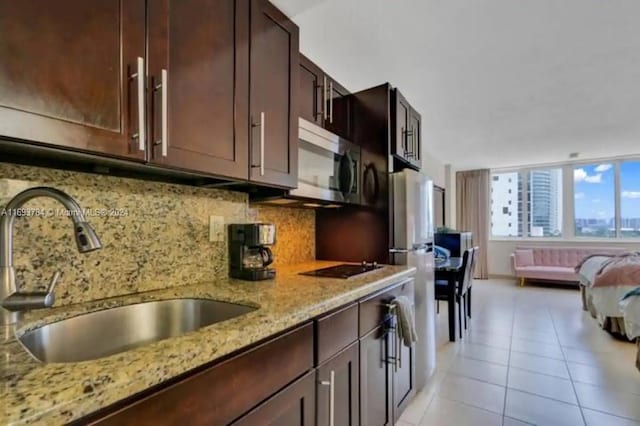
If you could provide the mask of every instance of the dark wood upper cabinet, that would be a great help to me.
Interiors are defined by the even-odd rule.
[[[144,153],[135,137],[139,131],[138,99],[140,94],[144,100],[145,74],[133,77],[137,72],[138,57],[144,67],[145,49],[145,0],[122,1],[118,0],[87,1],[83,0],[59,0],[53,5],[48,2],[33,0],[18,1],[0,0],[0,122],[0,137],[31,141],[73,149],[136,159],[144,159]],[[144,86],[140,93],[138,83]]]
[[[409,149],[409,156],[407,159],[414,167],[419,169],[421,166],[422,151],[421,134],[421,116],[415,109],[411,108],[408,125],[409,133],[408,143]]]
[[[299,92],[298,102],[299,108],[299,116],[306,120],[321,126],[323,125],[325,112],[323,102],[326,101],[323,95],[324,86],[326,77],[321,69],[305,56],[300,53]]]
[[[324,128],[344,138],[351,140],[353,136],[353,106],[351,93],[308,58],[301,54],[300,61],[299,110],[299,116]]]
[[[255,182],[291,188],[297,187],[298,119],[298,107],[296,96],[299,84],[299,28],[267,0],[251,0],[250,55],[250,120],[251,124],[250,139],[250,180]]]
[[[328,88],[328,97],[326,106],[328,113],[328,117],[325,121],[325,128],[330,131],[338,135],[348,139],[352,139],[352,98],[350,92],[334,80],[329,77]]]
[[[359,374],[359,344],[356,342],[318,367],[317,372],[317,387],[316,426],[338,425],[345,426],[359,426]]]
[[[248,175],[248,21],[248,11],[241,0],[149,0],[149,7],[149,132],[151,144],[151,162],[233,178],[246,179]]]
[[[393,101],[392,128],[391,154],[395,157],[404,161],[409,161],[412,147],[410,146],[409,141],[411,132],[410,125],[411,106],[398,89],[393,90]]]

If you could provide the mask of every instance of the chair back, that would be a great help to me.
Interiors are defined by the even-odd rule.
[[[469,287],[470,278],[471,272],[471,266],[473,262],[474,252],[473,248],[465,250],[463,255],[462,268],[460,276],[458,282],[458,295],[461,296],[465,294]]]
[[[479,252],[480,248],[477,246],[473,248],[473,254],[470,269],[470,274],[468,288],[471,288],[473,284],[475,272],[476,262],[479,256]]]

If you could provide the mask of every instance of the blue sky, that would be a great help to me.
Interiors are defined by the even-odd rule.
[[[574,169],[574,180],[575,214],[576,218],[601,218],[606,219],[613,218],[615,214],[614,183],[614,169],[612,164],[595,164],[597,165],[582,166]],[[636,162],[625,162],[621,164],[621,217],[626,218],[640,218],[640,161]]]

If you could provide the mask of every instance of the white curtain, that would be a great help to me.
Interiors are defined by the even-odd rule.
[[[490,171],[487,169],[479,170],[456,172],[456,210],[457,230],[473,232],[473,238],[474,246],[480,247],[479,256],[476,263],[475,277],[481,279],[488,279],[488,258],[487,254],[488,244],[490,204]]]

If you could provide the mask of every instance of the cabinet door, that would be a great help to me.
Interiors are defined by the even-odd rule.
[[[328,130],[340,136],[350,140],[352,139],[351,117],[352,111],[352,98],[346,89],[329,77],[327,77],[328,85],[327,91],[328,95],[327,104],[327,116],[324,127]]]
[[[395,106],[392,121],[392,134],[391,153],[399,159],[406,161],[407,159],[410,147],[409,147],[408,143],[410,128],[410,119],[411,107],[407,101],[398,89],[394,89],[394,104]]]
[[[274,186],[293,188],[297,187],[298,119],[298,106],[296,96],[299,85],[298,73],[299,69],[299,28],[267,0],[251,0],[251,16],[250,81],[251,158],[250,180]]]
[[[317,426],[327,426],[331,425],[354,426],[359,425],[359,344],[356,342],[317,368],[317,404],[316,408],[317,414]]]
[[[149,115],[153,162],[180,168],[240,179],[248,179],[248,11],[240,9],[239,0],[150,0],[149,5],[149,44],[150,110]],[[162,79],[163,70],[166,70],[165,88]],[[163,135],[163,125],[167,133]]]
[[[320,68],[303,55],[300,55],[300,67],[299,80],[300,82],[298,95],[299,116],[322,127],[324,119],[323,99],[324,82],[324,74]]]
[[[382,325],[360,339],[360,411],[361,425],[366,426],[372,425],[381,426],[394,424],[393,418],[392,395],[390,370],[388,366],[388,333]]]
[[[396,422],[413,398],[416,392],[415,377],[415,346],[408,347],[401,341],[397,332],[397,318],[394,318],[395,324],[393,333],[390,333],[390,344],[393,360],[391,367],[393,379],[393,387],[394,417]],[[408,286],[401,294],[406,297],[413,303],[414,299],[413,286]]]
[[[421,148],[422,150],[421,141],[421,117],[419,113],[412,108],[410,112],[408,129],[409,127],[408,146],[408,160],[415,168],[420,169],[421,167]]]
[[[132,77],[137,71],[138,58],[145,59],[145,0],[122,1],[118,0],[59,0],[54,3],[41,0],[0,0],[0,111],[0,136],[122,157],[143,159],[145,154],[134,137],[139,132],[138,99],[144,99],[144,90],[138,92],[138,77],[145,83],[145,75]]]
[[[280,392],[253,410],[236,421],[232,423],[233,425],[244,426],[265,426],[269,425],[278,426],[304,426],[313,425],[315,412],[315,370],[308,373],[302,378],[290,385]]]

